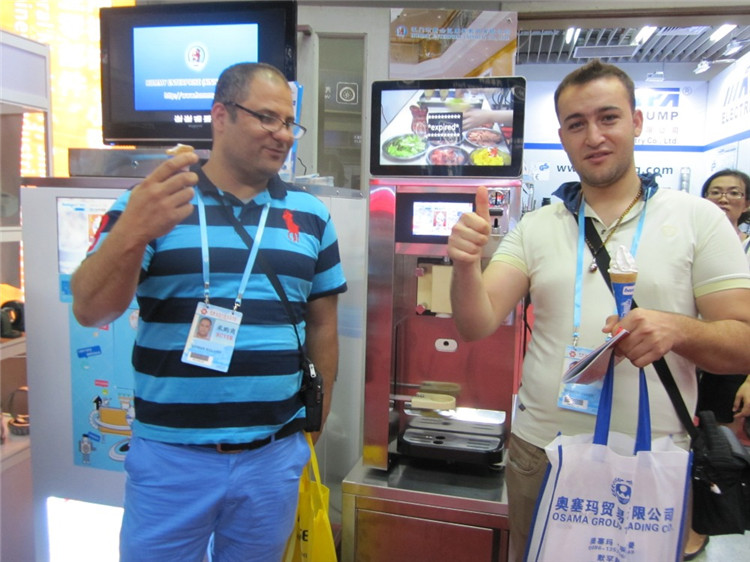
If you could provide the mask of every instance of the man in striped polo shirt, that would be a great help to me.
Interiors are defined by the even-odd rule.
[[[326,207],[315,197],[282,181],[277,175],[292,145],[306,130],[295,122],[291,89],[283,74],[270,65],[243,63],[227,68],[219,78],[212,108],[213,145],[210,157],[202,166],[193,150],[175,155],[116,201],[103,220],[97,240],[72,279],[73,310],[80,324],[97,327],[118,318],[136,297],[139,308],[139,324],[132,358],[135,378],[135,418],[130,448],[125,463],[127,478],[120,550],[122,561],[159,560],[202,561],[207,548],[215,561],[279,561],[294,520],[299,476],[310,455],[301,429],[307,413],[300,397],[302,346],[324,379],[324,420],[327,415],[338,362],[337,295],[346,290],[335,230]],[[266,273],[273,269],[291,306],[288,311]],[[243,228],[252,240],[242,239]]]

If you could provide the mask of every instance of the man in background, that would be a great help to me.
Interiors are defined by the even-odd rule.
[[[535,307],[534,332],[525,358],[507,458],[506,479],[509,502],[511,560],[522,560],[536,501],[548,463],[544,448],[560,432],[567,435],[593,433],[596,412],[569,406],[561,398],[567,392],[561,382],[568,354],[593,349],[620,325],[631,333],[616,346],[616,353],[628,359],[616,367],[611,430],[635,435],[638,370],[664,355],[691,412],[697,400],[695,366],[717,373],[748,372],[750,363],[750,273],[734,232],[716,205],[681,192],[660,188],[651,177],[637,176],[633,147],[643,125],[643,114],[635,107],[634,82],[618,68],[595,60],[569,74],[554,92],[560,140],[581,181],[564,184],[554,194],[563,201],[528,213],[504,239],[483,272],[480,254],[490,235],[487,191],[479,187],[475,213],[462,215],[449,238],[448,254],[454,263],[451,291],[453,314],[462,338],[476,340],[492,334],[521,299],[529,295]],[[595,265],[594,255],[602,251],[613,253],[622,244],[635,255],[638,273],[634,298],[640,305],[618,321],[613,297]],[[647,369],[654,438],[671,434],[687,448],[687,436],[653,368]],[[593,222],[603,241],[601,247],[587,248],[578,225],[578,214]]]
[[[270,65],[243,63],[227,68],[219,78],[212,108],[213,145],[210,159],[201,167],[193,151],[174,156],[119,199],[106,216],[97,242],[72,279],[74,315],[84,326],[99,326],[120,317],[135,295],[141,312],[133,356],[135,376],[135,418],[130,448],[125,463],[127,478],[120,550],[122,561],[163,560],[202,561],[208,546],[213,561],[279,561],[293,526],[300,474],[310,455],[302,432],[306,412],[299,395],[301,376],[301,344],[325,381],[324,420],[329,410],[338,359],[337,295],[346,290],[334,227],[326,207],[313,196],[283,182],[277,175],[292,145],[306,130],[295,122],[291,90],[283,74]],[[213,321],[214,336],[194,353],[188,343],[191,327],[206,315]],[[292,307],[293,320],[269,281],[266,266],[275,272]],[[253,239],[250,250],[236,228],[245,230]]]

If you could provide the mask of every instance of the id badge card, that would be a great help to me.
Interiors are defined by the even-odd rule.
[[[182,356],[182,362],[199,366],[222,372],[227,372],[230,364],[242,318],[242,313],[228,309],[199,302],[192,322],[189,334]]]
[[[596,415],[599,405],[603,382],[599,380],[589,384],[567,383],[561,383],[558,399],[558,407],[592,415]],[[566,346],[565,358],[563,364],[563,375],[576,362],[580,360],[593,350],[571,345]]]

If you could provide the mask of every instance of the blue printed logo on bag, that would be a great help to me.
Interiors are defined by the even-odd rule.
[[[683,516],[688,490],[691,453],[676,446],[670,436],[651,440],[650,425],[639,418],[638,439],[620,433],[608,431],[609,423],[600,424],[599,418],[611,412],[611,378],[608,372],[602,394],[595,433],[572,436],[558,435],[545,449],[550,463],[540,494],[526,552],[526,560],[535,562],[569,560],[580,562],[627,562],[680,561],[682,553]],[[639,409],[648,414],[647,395],[639,397]],[[645,395],[645,376],[640,392]]]

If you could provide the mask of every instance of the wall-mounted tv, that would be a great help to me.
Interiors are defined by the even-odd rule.
[[[200,148],[209,148],[211,139],[210,113],[216,82],[222,70],[237,62],[266,62],[279,68],[290,81],[296,80],[296,1],[238,1],[148,5],[101,9],[102,128],[104,144],[147,146],[165,146],[181,142]]]
[[[522,169],[523,136],[526,82],[523,77],[485,77],[481,78],[431,79],[407,81],[377,81],[372,84],[372,102],[370,172],[374,176],[449,176],[472,177],[520,177]]]

